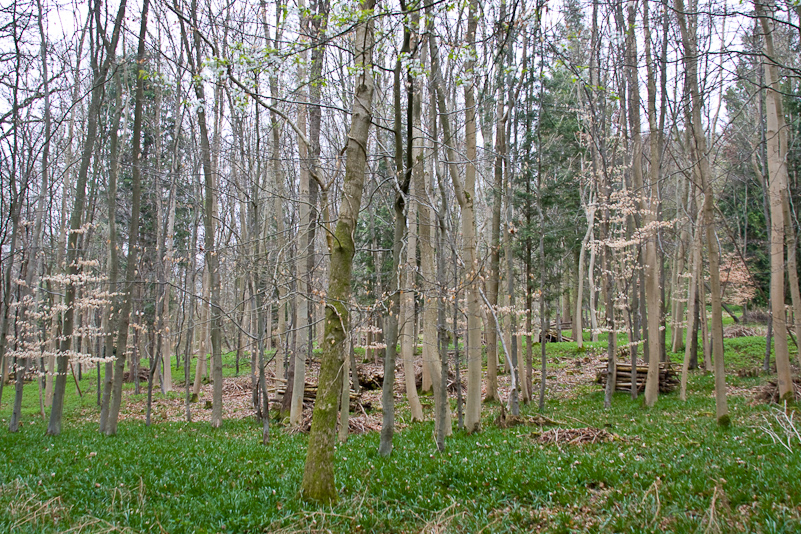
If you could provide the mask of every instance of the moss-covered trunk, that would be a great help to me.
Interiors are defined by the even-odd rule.
[[[357,68],[352,117],[346,152],[346,165],[342,200],[332,245],[324,327],[325,331],[317,396],[314,408],[302,486],[303,497],[309,500],[327,503],[336,500],[333,458],[336,435],[337,410],[343,375],[343,363],[346,356],[346,335],[349,329],[348,303],[351,292],[351,271],[355,245],[353,239],[360,207],[364,183],[369,129],[371,122],[374,85],[372,74],[373,23],[370,17],[375,0],[363,0],[360,6],[361,16],[355,31],[355,64]]]

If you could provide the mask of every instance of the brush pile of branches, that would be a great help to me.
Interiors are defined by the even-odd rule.
[[[756,400],[763,403],[771,403],[778,404],[780,401],[779,389],[777,380],[772,380],[758,389],[756,396]],[[797,377],[793,378],[794,399],[797,403],[801,401],[801,378]]]
[[[602,443],[606,443],[616,441],[624,441],[618,435],[611,433],[606,430],[592,427],[584,428],[557,428],[544,432],[535,432],[530,435],[538,442],[542,444],[563,444],[576,445]]]
[[[728,339],[743,337],[750,337],[763,336],[764,333],[755,328],[742,325],[731,325],[723,329],[723,338]]]

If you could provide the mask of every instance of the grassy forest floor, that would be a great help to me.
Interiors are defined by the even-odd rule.
[[[480,434],[453,433],[445,453],[436,452],[432,422],[409,424],[405,400],[398,399],[399,430],[389,459],[377,456],[378,433],[355,434],[336,451],[336,474],[341,500],[333,508],[305,504],[298,496],[308,436],[273,425],[270,445],[260,445],[261,429],[251,415],[230,411],[222,429],[213,430],[205,421],[189,423],[174,419],[169,410],[181,405],[182,393],[157,394],[154,424],[147,428],[140,419],[145,393],[129,396],[117,437],[106,437],[97,433],[96,374],[85,375],[81,383],[84,396],[80,399],[70,378],[62,435],[45,437],[46,422],[40,418],[37,384],[27,384],[21,432],[0,432],[0,532],[151,532],[155,533],[302,532],[801,532],[801,439],[796,435],[789,449],[770,438],[769,427],[784,437],[775,418],[779,409],[756,399],[772,376],[742,372],[761,367],[765,337],[726,339],[727,380],[732,426],[724,430],[715,425],[714,376],[698,371],[691,373],[687,403],[679,401],[677,392],[661,396],[655,408],[645,409],[627,393],[615,393],[611,410],[604,410],[602,388],[591,379],[605,343],[589,344],[585,351],[577,351],[575,343],[548,344],[549,385],[544,416],[558,423],[555,427],[526,424],[503,429],[494,424],[501,405],[485,402]],[[589,427],[596,443],[574,444],[557,438]],[[14,386],[6,386],[0,408],[0,420],[7,425]],[[521,407],[521,414],[531,422],[538,413],[536,403]],[[225,367],[226,376],[234,375],[230,356]],[[203,402],[193,405],[194,414],[203,413]],[[430,416],[434,402],[422,397]],[[182,382],[183,372],[175,372],[176,383]],[[381,415],[378,403],[370,416]]]

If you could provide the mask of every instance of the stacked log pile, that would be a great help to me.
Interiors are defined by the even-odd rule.
[[[455,393],[457,389],[456,375],[453,369],[453,363],[455,356],[455,351],[449,351],[448,356],[449,354],[450,363],[448,367],[448,376],[447,391],[450,393]],[[415,370],[415,379],[416,387],[419,391],[422,387],[422,367],[417,367]],[[466,375],[463,370],[461,374],[462,384],[462,389],[463,393],[466,393],[466,386],[464,382]],[[464,358],[464,353],[462,353],[460,357]]]
[[[558,333],[555,329],[546,330],[544,337],[542,332],[541,331],[539,339],[541,343],[543,336],[547,343],[553,343],[560,342],[559,338]],[[571,342],[575,341],[573,338],[567,335],[563,331],[561,342]]]
[[[145,367],[139,367],[137,374],[140,382],[144,381],[148,381],[149,377],[149,369]],[[133,382],[134,374],[130,371],[125,371],[123,374],[123,381],[127,383]]]
[[[676,370],[668,363],[659,363],[659,393],[668,393],[673,391],[679,386],[679,376]],[[632,379],[632,368],[630,363],[618,363],[616,366],[616,376],[615,391],[631,391]],[[639,392],[643,392],[645,388],[648,369],[647,365],[638,365],[636,369],[637,374],[636,379],[637,387]],[[607,378],[608,371],[606,365],[602,367],[597,368],[596,382],[605,387]]]
[[[374,366],[356,365],[356,374],[358,378],[360,388],[373,391],[374,390],[379,390],[382,388],[384,375],[383,370],[379,367]]]
[[[743,337],[750,337],[763,336],[766,334],[755,328],[742,325],[731,325],[723,329],[723,338],[728,339]]]
[[[312,404],[315,401],[319,385],[306,382],[304,389],[303,402]],[[271,395],[282,396],[286,389],[286,381],[278,378],[270,378],[277,384],[273,387],[268,387],[268,391]],[[350,390],[350,401],[354,402],[358,400],[360,396],[352,390]]]

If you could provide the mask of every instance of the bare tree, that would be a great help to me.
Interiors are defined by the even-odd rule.
[[[78,255],[78,234],[83,222],[87,180],[96,142],[101,103],[105,90],[105,84],[109,70],[113,62],[122,27],[126,6],[126,0],[122,0],[118,9],[110,39],[104,34],[101,23],[100,2],[96,0],[89,14],[95,18],[95,48],[91,50],[93,77],[86,132],[76,184],[75,198],[70,219],[70,231],[67,250],[67,272],[71,277],[79,273]],[[57,372],[51,413],[47,431],[48,436],[60,434],[67,374],[68,354],[71,348],[74,323],[74,305],[76,288],[74,284],[69,284],[66,289],[64,303],[66,307],[62,329],[62,339],[57,360]],[[102,57],[101,46],[106,52]]]
[[[315,403],[304,471],[302,490],[304,498],[320,502],[336,501],[336,491],[334,483],[333,454],[336,441],[336,423],[343,376],[342,370],[346,348],[346,336],[350,326],[348,304],[351,293],[351,271],[355,246],[353,237],[363,193],[369,129],[371,123],[374,86],[372,70],[373,66],[374,23],[370,15],[374,6],[374,0],[363,0],[359,7],[360,15],[355,30],[355,64],[357,69],[351,123],[346,151],[345,180],[331,255],[325,319],[325,332],[318,390]]]

